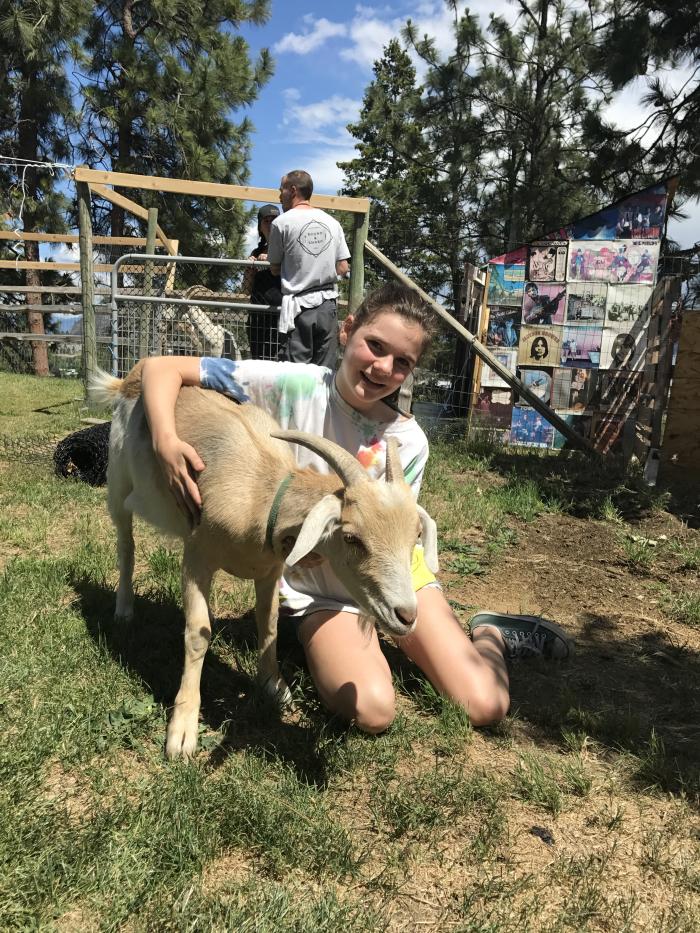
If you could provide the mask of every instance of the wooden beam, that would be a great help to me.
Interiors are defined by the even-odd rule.
[[[148,210],[130,199],[97,183],[90,183],[89,187],[92,192],[116,205],[121,207],[141,219],[148,221]],[[158,224],[156,230],[158,238],[159,238],[167,251],[170,255],[175,255],[176,251],[167,235]]]
[[[44,271],[80,271],[80,262],[60,262],[40,261],[36,262],[23,260],[14,261],[10,260],[0,260],[0,269],[36,269]],[[94,264],[93,269],[96,272],[111,272],[113,267],[111,264]],[[36,286],[32,290],[37,291]],[[45,290],[42,285],[42,291]]]
[[[81,295],[82,291],[80,287],[76,286],[43,286],[42,284],[41,289],[42,293],[50,293],[70,295]],[[16,286],[0,285],[0,292],[5,293],[24,293],[36,291],[36,286]],[[111,290],[107,288],[95,288],[95,294],[100,295],[111,295]]]
[[[56,304],[47,305],[30,303],[32,304],[4,304],[0,305],[0,310],[4,313],[28,312],[53,313],[82,313],[82,305],[78,303]]]
[[[275,188],[267,188],[175,179],[158,176],[146,176],[135,174],[93,170],[80,166],[74,169],[73,176],[76,181],[89,183],[92,187],[108,185],[197,196],[234,199],[276,203],[279,199],[279,190]],[[325,209],[364,214],[369,212],[370,199],[315,194],[312,198],[312,205]]]
[[[79,236],[75,234],[57,234],[7,231],[1,230],[0,235],[0,240],[16,242],[21,241],[56,243],[79,243]],[[129,237],[93,236],[93,244],[105,245],[146,246],[146,238],[140,237]]]

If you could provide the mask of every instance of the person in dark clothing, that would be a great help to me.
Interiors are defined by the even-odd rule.
[[[268,311],[249,311],[247,327],[251,357],[253,359],[278,360],[279,336],[278,332],[279,308],[282,299],[280,274],[275,275],[267,269],[247,269],[243,282],[243,290],[249,292],[251,303],[269,305],[273,307]],[[263,261],[267,259],[269,233],[272,222],[280,213],[279,206],[272,204],[267,204],[262,206],[258,212],[258,223],[259,243],[248,258]]]
[[[551,325],[558,310],[559,303],[566,293],[565,289],[561,290],[557,295],[552,297],[546,294],[540,295],[538,287],[535,283],[528,282],[525,287],[526,302],[529,298],[530,306],[524,312],[523,318],[525,324]]]

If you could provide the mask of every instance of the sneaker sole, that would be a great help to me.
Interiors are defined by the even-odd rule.
[[[522,620],[537,623],[546,622],[548,629],[558,636],[557,644],[566,649],[566,653],[553,653],[552,658],[556,660],[563,660],[573,656],[575,648],[575,642],[562,628],[552,621],[541,616],[501,613],[485,610],[477,613],[470,619],[469,624],[470,632],[479,625],[492,624],[495,620],[507,625],[515,620]]]

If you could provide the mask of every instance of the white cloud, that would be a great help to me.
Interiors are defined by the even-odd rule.
[[[287,52],[302,55],[306,55],[322,46],[329,39],[346,35],[347,29],[345,24],[332,22],[324,18],[316,20],[312,15],[307,15],[303,17],[304,24],[311,29],[303,34],[291,32],[286,34],[273,47],[273,52],[280,54]]]
[[[334,95],[324,100],[303,104],[293,104],[285,109],[282,126],[285,130],[284,141],[288,143],[303,144],[317,144],[333,146],[347,146],[350,139],[346,129],[347,124],[357,118],[361,105],[360,101],[338,95]]]
[[[353,147],[349,146],[345,148],[338,147],[319,154],[307,162],[306,169],[311,174],[314,184],[314,190],[320,194],[336,194],[342,185],[344,176],[342,171],[338,168],[336,163],[340,161],[346,161],[354,157],[355,153]]]

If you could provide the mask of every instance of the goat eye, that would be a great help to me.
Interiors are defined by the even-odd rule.
[[[364,548],[362,542],[359,537],[351,533],[344,533],[343,537],[346,544],[356,547],[360,548]]]

